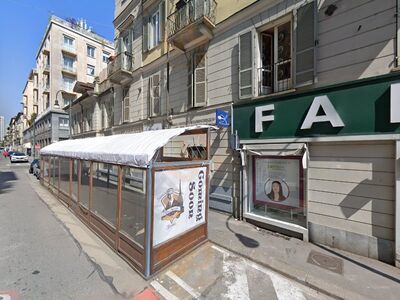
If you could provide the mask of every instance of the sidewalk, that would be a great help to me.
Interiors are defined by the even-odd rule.
[[[334,297],[346,299],[399,299],[400,289],[400,270],[384,263],[336,249],[305,242],[295,238],[291,238],[258,228],[251,224],[235,220],[233,217],[210,210],[209,217],[209,239],[216,244],[246,257],[258,263],[320,291]],[[315,251],[313,257],[319,256],[325,259],[326,268],[316,265],[307,262],[311,251]],[[339,266],[337,272],[331,270],[335,270],[336,261]],[[340,266],[342,266],[342,274],[340,274]],[[333,258],[332,262],[329,258]]]

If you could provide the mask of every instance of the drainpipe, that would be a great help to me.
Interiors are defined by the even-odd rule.
[[[170,58],[169,54],[170,50],[170,46],[168,40],[168,30],[167,30],[169,23],[168,16],[169,18],[169,2],[171,1],[166,0],[166,16],[164,32],[164,37],[166,41],[167,45],[167,78],[166,97],[166,108],[167,120],[170,125],[172,123],[169,123],[170,118],[168,117],[171,115],[172,118],[172,113],[170,114],[169,92],[169,82],[170,62]]]
[[[400,15],[399,11],[400,7],[400,0],[397,0],[396,3],[396,15],[395,13],[396,19],[396,36],[395,57],[394,63],[396,68],[399,67],[399,58],[400,40]]]

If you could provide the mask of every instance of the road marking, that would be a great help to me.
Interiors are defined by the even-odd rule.
[[[247,259],[236,255],[218,246],[213,245],[210,247],[223,254],[227,255],[239,257],[246,265],[255,269],[265,274],[270,277],[278,299],[281,300],[291,299],[296,300],[305,300],[306,298],[304,294],[305,293],[311,296],[322,299],[330,299],[325,294],[323,298],[319,298],[323,296],[316,291],[308,287],[294,281],[292,281],[279,274],[260,265]],[[245,273],[245,270],[239,272]]]
[[[161,295],[167,300],[179,300],[176,296],[171,293],[163,286],[158,282],[156,281],[152,281],[151,284],[152,287]]]
[[[181,278],[171,271],[169,271],[165,273],[168,276],[173,280],[185,290],[193,297],[196,299],[200,298],[201,294],[196,291],[191,287],[184,281]]]

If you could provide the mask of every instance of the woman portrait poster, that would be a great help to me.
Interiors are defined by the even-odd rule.
[[[269,157],[255,157],[253,160],[253,201],[255,205],[265,205],[283,208],[299,208],[303,206],[303,201],[301,183],[302,173],[301,160],[296,157],[275,158]]]

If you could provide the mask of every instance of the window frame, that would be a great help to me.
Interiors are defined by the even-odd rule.
[[[96,58],[95,51],[96,53],[96,47],[92,46],[87,44],[87,57],[94,58]],[[91,55],[91,51],[89,50],[93,50],[93,55]]]
[[[129,87],[126,87],[122,89],[122,123],[126,123],[130,121],[130,106]]]
[[[86,74],[89,76],[95,76],[95,66],[90,64],[87,64],[87,70]],[[89,70],[91,71],[93,72],[89,72]]]

